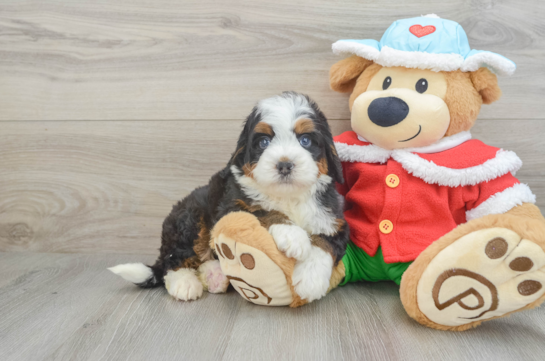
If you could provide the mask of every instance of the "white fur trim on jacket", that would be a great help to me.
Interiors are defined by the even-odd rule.
[[[390,157],[399,162],[406,171],[430,184],[453,187],[469,185],[474,185],[494,179],[510,172],[514,174],[522,165],[520,158],[513,152],[500,149],[493,158],[480,165],[462,169],[454,169],[441,166],[420,157],[417,153],[436,153],[453,148],[463,143],[471,138],[471,133],[463,132],[456,135],[444,138],[428,147],[391,150],[386,150],[375,145],[352,145],[336,142],[335,144],[340,160],[344,162],[385,163]]]
[[[504,175],[510,172],[514,175],[517,170],[522,166],[522,162],[514,152],[500,149],[496,154],[495,158],[490,159],[480,165],[462,169],[454,169],[441,166],[420,157],[416,154],[402,151],[393,151],[392,158],[399,162],[406,171],[430,184],[437,184],[443,186],[453,187],[470,185],[474,185],[494,179]]]
[[[482,67],[486,66],[490,68],[499,75],[512,75],[516,69],[516,65],[512,62],[501,56],[497,54],[489,52],[483,52],[471,56],[465,59],[460,69],[463,72],[475,71]]]
[[[501,214],[505,213],[511,209],[524,203],[536,203],[536,197],[526,184],[517,184],[512,187],[508,188],[501,192],[495,194],[475,208],[466,212],[466,217],[467,221],[492,214]]]
[[[350,145],[343,143],[335,142],[335,146],[340,160],[344,162],[382,163],[385,163],[390,157],[393,151],[386,150],[375,145],[368,145],[364,146],[356,145]]]
[[[341,161],[348,162],[384,163],[391,157],[394,152],[393,150],[386,150],[375,145],[368,145],[364,146],[356,145],[348,145],[343,143],[335,142],[337,152]],[[407,148],[400,150],[395,151],[397,152],[407,152],[427,154],[441,152],[455,147],[471,139],[472,137],[470,131],[464,131],[449,137],[445,137],[434,143],[428,146],[416,148]],[[365,142],[369,142],[358,134],[358,140]]]

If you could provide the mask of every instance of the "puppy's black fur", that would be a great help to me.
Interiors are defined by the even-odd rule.
[[[160,254],[155,264],[151,267],[154,276],[138,285],[145,288],[154,287],[163,283],[165,274],[170,270],[176,270],[180,268],[197,268],[206,261],[217,258],[210,248],[210,231],[219,219],[230,212],[243,211],[252,213],[259,218],[264,226],[271,226],[267,219],[270,213],[254,205],[253,200],[247,197],[236,181],[231,169],[233,165],[242,170],[245,165],[256,163],[263,151],[259,146],[258,141],[261,134],[254,132],[255,127],[261,120],[260,110],[256,106],[247,118],[237,143],[237,148],[226,167],[214,175],[210,180],[208,185],[196,189],[189,195],[175,205],[163,224]],[[311,235],[313,243],[331,253],[335,264],[343,257],[349,237],[349,228],[344,220],[341,200],[335,188],[335,182],[331,182],[325,191],[318,196],[321,205],[330,209],[337,219],[338,229],[336,235]],[[327,120],[316,104],[307,97],[314,113],[311,118],[317,130],[310,135],[315,145],[310,151],[315,161],[325,158],[327,162],[328,175],[335,181],[343,183],[341,163],[336,154],[332,136]],[[284,93],[285,97],[295,93]]]

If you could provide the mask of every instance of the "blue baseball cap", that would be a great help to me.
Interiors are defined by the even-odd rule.
[[[496,53],[480,50],[471,49],[465,32],[459,24],[453,21],[439,18],[435,13],[429,15],[395,21],[386,31],[380,41],[372,39],[356,40],[352,39],[336,41],[332,46],[333,52],[337,54],[354,54],[386,67],[400,66],[410,68],[428,69],[434,71],[454,71],[459,69],[464,72],[474,71],[482,67],[487,67],[499,75],[512,75],[517,68],[514,62]]]

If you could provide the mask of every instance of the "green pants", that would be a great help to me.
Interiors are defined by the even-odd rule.
[[[393,281],[399,285],[403,274],[412,262],[402,263],[385,263],[380,246],[373,258],[351,242],[349,242],[345,255],[342,260],[345,267],[345,277],[341,284],[344,285],[349,282],[366,281],[374,282],[388,280]]]

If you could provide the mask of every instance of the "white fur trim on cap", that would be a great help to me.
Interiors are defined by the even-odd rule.
[[[337,55],[344,54],[354,54],[368,60],[375,61],[379,57],[380,51],[374,47],[364,44],[353,41],[340,40],[332,44],[332,49],[333,53]]]
[[[380,51],[376,48],[372,46],[354,41],[340,40],[332,45],[333,53],[338,55],[343,54],[354,54],[363,58],[373,61],[382,66],[387,67],[401,66],[409,68],[428,69],[434,71],[454,71],[461,68],[464,62],[464,58],[458,54],[437,54],[422,52],[413,52],[397,50],[387,46],[382,47]]]
[[[496,73],[500,75],[512,75],[516,69],[516,65],[512,62],[501,56],[497,54],[489,52],[481,52],[466,58],[461,67],[461,71],[464,72],[476,71],[481,67],[488,67]]]
[[[374,61],[381,66],[388,67],[401,66],[409,68],[427,69],[438,72],[439,71],[454,71],[461,68],[465,58],[458,54],[435,54],[423,52],[416,52],[402,51],[385,46],[381,49],[379,57]]]
[[[517,184],[512,187],[508,188],[501,192],[495,194],[475,208],[466,212],[466,217],[467,221],[492,214],[502,214],[519,205],[526,203],[536,203],[536,197],[526,184]]]

